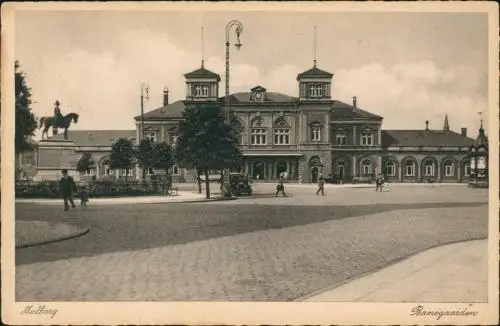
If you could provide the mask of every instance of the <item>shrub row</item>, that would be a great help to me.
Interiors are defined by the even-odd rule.
[[[104,197],[127,196],[137,196],[161,194],[165,194],[168,187],[168,182],[150,182],[132,181],[128,183],[114,180],[112,181],[95,181],[86,184],[87,191],[90,197]],[[59,183],[58,181],[41,181],[43,182],[32,183],[16,183],[15,190],[16,197],[21,198],[60,198]],[[82,188],[77,183],[77,190],[74,195],[77,197]]]

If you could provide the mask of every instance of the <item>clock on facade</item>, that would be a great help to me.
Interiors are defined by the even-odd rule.
[[[262,93],[258,92],[255,94],[255,98],[259,100],[262,98]]]

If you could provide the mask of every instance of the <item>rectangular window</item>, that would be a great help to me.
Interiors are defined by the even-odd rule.
[[[321,128],[319,127],[312,127],[312,141],[318,142],[316,141],[321,141]]]
[[[179,175],[179,169],[178,165],[174,165],[172,168],[172,174],[175,175]]]
[[[277,145],[289,145],[290,141],[290,130],[288,129],[275,129],[274,132],[274,144]]]
[[[390,163],[392,164],[387,164],[386,167],[386,175],[389,176],[395,176],[395,168],[394,164]]]
[[[454,166],[452,165],[445,165],[445,176],[454,176]]]
[[[347,141],[347,134],[344,132],[338,132],[336,135],[336,144],[339,145],[346,145]]]
[[[372,145],[372,133],[370,132],[362,132],[361,139],[361,145]]]
[[[310,97],[322,97],[323,93],[323,88],[321,84],[314,84],[309,87],[309,93]]]
[[[172,147],[175,147],[177,142],[178,136],[176,135],[170,135],[170,143]]]
[[[430,165],[426,165],[425,168],[425,176],[434,176],[434,165],[432,164]]]
[[[415,168],[413,164],[411,165],[406,165],[406,169],[405,174],[407,176],[414,176],[415,174]]]
[[[470,177],[470,165],[468,164],[467,163],[464,167],[464,176],[468,177],[469,175]]]
[[[251,144],[254,145],[266,145],[266,129],[262,129],[258,128],[260,129],[252,129],[251,136]]]

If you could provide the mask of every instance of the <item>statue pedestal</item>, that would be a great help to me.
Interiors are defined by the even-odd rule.
[[[43,140],[38,143],[38,172],[35,180],[57,180],[62,176],[61,169],[67,169],[69,174],[75,178],[75,181],[79,180],[79,174],[76,170],[77,163],[81,155],[75,152],[76,146],[72,140],[47,140]]]

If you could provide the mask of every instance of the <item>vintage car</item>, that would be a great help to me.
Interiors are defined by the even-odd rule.
[[[338,184],[342,181],[338,175],[334,174],[331,174],[324,178],[325,182],[325,183],[330,184]]]
[[[252,192],[252,187],[250,183],[247,175],[242,173],[230,173],[229,175],[230,179],[231,191],[235,196],[246,195],[251,196]]]

